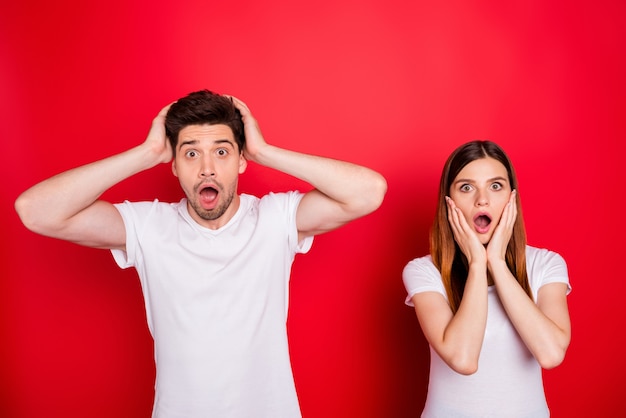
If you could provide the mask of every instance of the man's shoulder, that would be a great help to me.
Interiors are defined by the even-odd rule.
[[[139,217],[147,217],[153,215],[161,216],[162,215],[168,216],[180,212],[180,209],[186,207],[186,199],[184,198],[177,202],[163,202],[156,199],[149,201],[129,201],[127,200],[123,202],[114,204],[114,205],[123,215],[127,214]]]
[[[275,192],[269,192],[259,197],[253,196],[249,197],[259,202],[299,202],[304,195],[305,194],[301,192],[296,190],[289,190],[291,191]]]
[[[265,208],[274,206],[283,207],[290,205],[297,205],[304,194],[298,191],[286,191],[284,192],[269,192],[266,194],[258,196],[242,193],[240,197],[242,204],[246,206],[259,208],[261,207]]]

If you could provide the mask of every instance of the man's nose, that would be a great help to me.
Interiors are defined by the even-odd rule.
[[[200,175],[203,177],[206,177],[215,176],[215,171],[213,162],[211,158],[210,157],[206,157],[202,159]]]

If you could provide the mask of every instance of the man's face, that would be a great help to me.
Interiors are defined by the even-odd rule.
[[[239,197],[237,193],[238,176],[245,171],[247,163],[237,146],[231,129],[227,126],[222,124],[212,125],[190,125],[182,129],[179,133],[175,159],[172,164],[173,174],[177,176],[188,201],[188,210],[193,219],[201,225],[213,229],[217,229],[226,224],[236,212],[239,206]]]

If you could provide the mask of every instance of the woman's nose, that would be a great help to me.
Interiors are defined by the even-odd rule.
[[[479,192],[476,197],[476,205],[479,206],[487,206],[489,205],[489,201],[486,193],[484,192]]]

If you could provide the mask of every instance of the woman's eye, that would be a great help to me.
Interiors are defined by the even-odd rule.
[[[492,184],[492,189],[496,190],[500,190],[502,189],[502,185],[499,183],[496,183]]]
[[[460,187],[460,190],[466,192],[471,190],[471,186],[467,184],[465,184]]]

